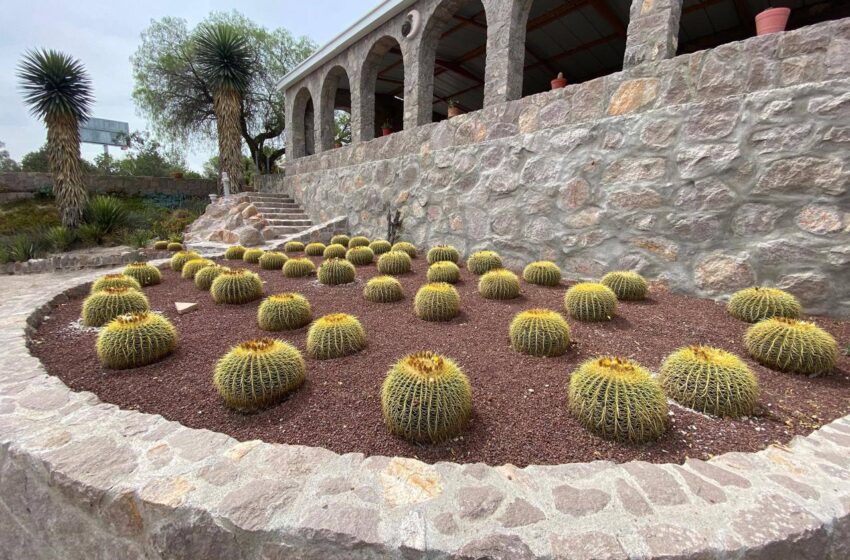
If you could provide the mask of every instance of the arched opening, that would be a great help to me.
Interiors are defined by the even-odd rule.
[[[321,97],[322,139],[322,151],[327,150],[349,144],[351,140],[350,128],[351,116],[351,96],[349,76],[342,66],[336,66],[328,72],[323,85]]]
[[[552,83],[562,73],[566,83],[579,83],[622,70],[631,0],[594,0],[581,2],[557,0],[533,0],[526,25],[525,60],[523,71],[523,96],[539,93],[555,87]]]
[[[444,0],[431,17],[426,27],[421,47],[422,79],[426,81],[421,89],[426,96],[421,103],[428,106],[430,94],[431,113],[420,115],[421,124],[443,120],[454,114],[479,110],[484,106],[487,32],[487,20],[484,6],[480,0]]]
[[[363,68],[363,90],[361,94],[361,140],[366,141],[382,135],[384,131],[393,132],[403,130],[404,124],[405,72],[403,54],[398,41],[392,37],[382,37],[372,46],[365,60]]]
[[[302,157],[315,154],[314,108],[311,94],[307,88],[303,87],[297,93],[294,100],[292,110],[293,115],[292,146],[293,153],[291,154],[293,158]]]
[[[755,15],[772,6],[768,0],[684,0],[681,14],[677,54],[684,54],[712,48],[725,43],[746,39],[755,35]],[[786,29],[791,30],[824,21],[850,17],[850,3],[845,0],[783,0],[772,5],[792,8]]]

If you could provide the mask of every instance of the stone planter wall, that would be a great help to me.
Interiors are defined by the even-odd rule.
[[[778,285],[798,295],[811,313],[850,314],[850,139],[850,18],[720,46],[715,49],[639,65],[600,79],[490,107],[460,117],[289,162],[286,175],[263,187],[293,195],[315,222],[346,213],[353,233],[383,237],[388,205],[404,209],[404,236],[418,244],[453,243],[465,253],[484,248],[498,249],[512,267],[540,258],[556,260],[572,278],[595,277],[613,268],[633,268],[678,290],[718,298],[752,284]]]
[[[155,251],[151,249],[135,250],[130,250],[126,247],[118,247],[68,253],[54,255],[39,259],[33,259],[23,262],[12,262],[0,264],[0,275],[27,274],[33,274],[94,268],[112,267],[129,264],[136,261],[162,258],[171,254],[166,251]]]

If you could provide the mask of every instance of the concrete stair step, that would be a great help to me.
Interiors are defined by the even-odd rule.
[[[307,219],[268,219],[267,217],[266,222],[271,226],[293,226],[310,227],[313,225],[311,220]]]
[[[298,233],[308,228],[307,227],[301,226],[269,226],[264,231],[268,230],[272,231],[274,235],[279,236],[284,236],[289,235],[294,233]]]
[[[302,212],[294,213],[265,213],[265,212],[260,214],[267,219],[284,219],[307,220],[311,219],[306,214]]]
[[[258,203],[253,205],[259,210],[261,209],[266,210],[301,209],[300,205],[296,203],[288,203],[266,204]]]
[[[288,196],[257,195],[252,195],[247,198],[253,202],[294,202],[294,199]]]

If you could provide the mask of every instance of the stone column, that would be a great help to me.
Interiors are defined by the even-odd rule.
[[[294,112],[293,110],[295,93],[292,88],[285,91],[284,96],[285,126],[286,135],[285,139],[286,147],[286,159],[292,162],[296,157],[295,138],[294,129],[295,131]]]
[[[484,107],[520,98],[522,94],[523,70],[525,55],[526,23],[533,0],[484,0],[487,15],[486,76],[485,74]]]
[[[679,26],[682,8],[682,0],[632,0],[624,61],[624,69],[630,68],[645,63],[674,57],[677,49],[678,43]]]

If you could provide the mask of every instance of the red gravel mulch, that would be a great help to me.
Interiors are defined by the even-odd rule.
[[[508,326],[515,313],[535,306],[564,311],[562,300],[567,282],[553,289],[522,283],[522,296],[512,301],[488,301],[477,293],[477,278],[464,270],[458,288],[462,303],[462,315],[448,323],[430,323],[416,318],[412,310],[414,292],[425,282],[426,260],[415,258],[412,273],[400,276],[406,299],[394,304],[374,304],[362,299],[364,281],[377,274],[374,265],[359,267],[356,283],[334,287],[319,285],[314,278],[285,279],[280,272],[257,270],[266,282],[266,294],[295,290],[310,300],[315,318],[331,312],[347,312],[359,317],[368,335],[368,349],[347,358],[322,361],[307,359],[307,382],[286,401],[256,414],[245,415],[225,408],[211,381],[214,364],[234,343],[270,334],[256,327],[257,302],[239,306],[215,305],[207,294],[166,267],[162,284],[144,289],[154,310],[162,311],[177,327],[181,340],[175,353],[157,364],[128,371],[103,370],[94,352],[96,334],[71,325],[79,318],[83,297],[58,307],[37,332],[32,353],[72,389],[96,393],[102,400],[130,409],[159,414],[193,428],[207,428],[241,439],[319,446],[338,452],[408,456],[428,461],[483,462],[490,464],[555,464],[596,460],[681,462],[688,457],[703,458],[730,451],[756,451],[776,442],[783,443],[850,412],[850,358],[843,355],[833,376],[817,378],[774,372],[748,359],[741,340],[748,325],[728,316],[722,304],[668,292],[662,286],[653,286],[650,300],[620,304],[618,318],[606,323],[584,323],[568,318],[575,345],[559,358],[537,358],[517,353],[509,347]],[[671,404],[672,422],[669,432],[657,442],[640,446],[611,442],[594,436],[579,425],[564,408],[569,374],[583,360],[603,354],[631,357],[655,372],[668,353],[689,344],[708,344],[742,355],[759,379],[762,388],[761,407],[755,417],[739,420],[717,419]],[[469,376],[473,387],[474,416],[460,438],[438,445],[415,445],[390,435],[383,424],[379,394],[384,375],[397,358],[418,350],[433,350],[453,358]],[[850,322],[818,317],[817,322],[835,337],[843,349],[850,341]],[[305,351],[306,328],[273,334]],[[174,301],[199,301],[199,309],[182,317],[174,310]]]

